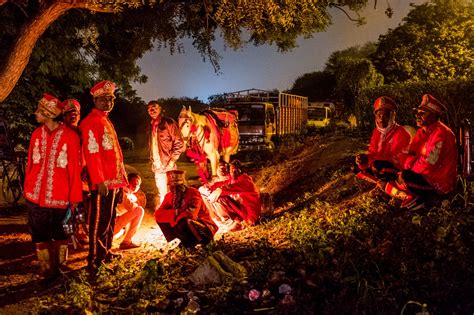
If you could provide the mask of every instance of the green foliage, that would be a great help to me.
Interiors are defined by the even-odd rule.
[[[319,101],[333,99],[335,92],[336,82],[334,74],[324,71],[325,72],[315,71],[317,72],[308,73],[304,74],[296,79],[289,93],[306,96],[309,98],[309,101]]]
[[[384,35],[380,36],[377,50],[371,57],[376,67],[384,76],[387,83],[410,81],[466,79],[472,78],[474,70],[474,53],[472,48],[474,44],[474,2],[466,0],[434,0],[418,6],[414,6],[401,25]]]
[[[364,89],[355,101],[362,110],[362,119],[371,123],[370,128],[374,128],[373,112],[373,103],[375,99],[382,95],[387,95],[393,97],[399,105],[399,109],[397,113],[397,121],[403,125],[407,124],[415,127],[416,124],[412,109],[418,106],[421,101],[421,96],[426,93],[432,94],[443,102],[447,106],[448,110],[447,123],[453,130],[457,130],[462,120],[467,118],[474,122],[474,82],[471,80],[458,80],[454,81],[433,81],[391,84],[369,89]]]
[[[172,118],[177,121],[180,112],[183,106],[186,106],[186,108],[191,107],[192,111],[197,113],[204,109],[208,108],[208,106],[196,98],[183,97],[181,98],[174,98],[158,99],[158,101],[162,106],[165,115]]]

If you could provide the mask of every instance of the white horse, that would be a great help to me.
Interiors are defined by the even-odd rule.
[[[231,155],[237,152],[239,135],[235,116],[233,116],[233,120],[225,130],[219,128],[216,121],[208,115],[203,115],[192,112],[191,107],[187,109],[183,106],[178,119],[179,128],[188,150],[200,150],[211,163],[212,177],[217,176],[217,168],[221,155],[224,161],[229,162]],[[228,111],[223,115],[235,115]],[[223,137],[226,137],[227,141],[223,145]],[[224,135],[224,131],[229,133]]]

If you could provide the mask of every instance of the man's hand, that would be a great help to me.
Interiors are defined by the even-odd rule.
[[[213,202],[217,201],[220,196],[222,192],[222,189],[221,188],[217,188],[217,189],[213,191],[209,197],[210,201]]]
[[[365,154],[357,154],[356,157],[355,162],[356,160],[356,164],[361,165],[367,165],[368,163],[368,156]]]
[[[171,160],[170,160],[167,165],[166,168],[168,170],[172,170],[175,166],[175,162]]]
[[[109,191],[107,186],[103,183],[99,183],[98,186],[98,191],[99,195],[105,197],[107,196]]]

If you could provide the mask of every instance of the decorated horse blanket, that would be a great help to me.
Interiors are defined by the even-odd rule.
[[[235,149],[229,154],[233,154],[237,152],[238,145],[239,141],[239,135],[238,130],[237,117],[236,113],[230,111],[224,110],[220,110],[216,109],[212,110],[208,109],[201,112],[201,114],[206,116],[210,123],[212,128],[214,128],[219,137],[219,151],[223,151],[225,149],[234,147]]]

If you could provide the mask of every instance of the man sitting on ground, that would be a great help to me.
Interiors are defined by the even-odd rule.
[[[360,154],[356,155],[356,164],[361,171],[356,177],[375,183],[384,182],[395,179],[398,172],[401,168],[398,159],[403,152],[407,152],[411,139],[410,133],[402,126],[396,123],[396,117],[397,105],[393,99],[387,96],[380,96],[374,103],[374,111],[376,127],[373,132],[367,154]]]
[[[209,198],[213,191],[223,184],[219,184],[226,181],[230,179],[229,164],[224,161],[220,161],[218,165],[217,172],[217,177],[213,178],[212,182],[204,185],[199,188],[202,198],[206,205],[209,210],[210,215],[216,224],[224,224],[230,222],[231,220],[222,204],[217,202],[211,202]]]
[[[227,215],[234,221],[233,226],[230,227],[229,231],[235,231],[243,228],[241,224],[243,222],[248,225],[254,225],[260,217],[262,205],[261,204],[259,191],[253,180],[249,175],[242,173],[240,161],[235,160],[230,163],[230,179],[226,181],[216,183],[213,191],[209,197],[210,202],[216,202],[222,205],[225,210]]]
[[[139,228],[144,215],[143,198],[139,193],[141,183],[141,179],[139,175],[135,173],[130,173],[128,176],[128,185],[123,188],[123,194],[122,203],[117,205],[117,216],[114,229],[114,235],[117,235],[124,227],[126,230],[125,235],[119,247],[122,250],[133,249],[141,246],[136,244],[132,240]],[[130,227],[126,228],[128,224]]]
[[[408,153],[400,156],[400,162],[404,169],[399,175],[396,181],[388,182],[385,188],[386,193],[394,197],[402,200],[401,209],[415,210],[423,207],[425,201],[435,193],[439,195],[444,195],[453,191],[455,187],[457,172],[456,173],[457,161],[457,147],[455,137],[451,129],[441,122],[440,118],[444,116],[447,110],[444,104],[429,94],[423,95],[421,103],[415,113],[417,125],[419,128],[411,144]]]
[[[210,242],[217,230],[217,227],[210,217],[209,212],[198,190],[186,185],[185,176],[185,172],[178,170],[171,170],[166,173],[169,191],[165,196],[163,202],[155,212],[155,219],[167,241],[170,242],[177,238],[181,240],[182,245],[187,248],[196,246],[198,244],[206,244]]]

